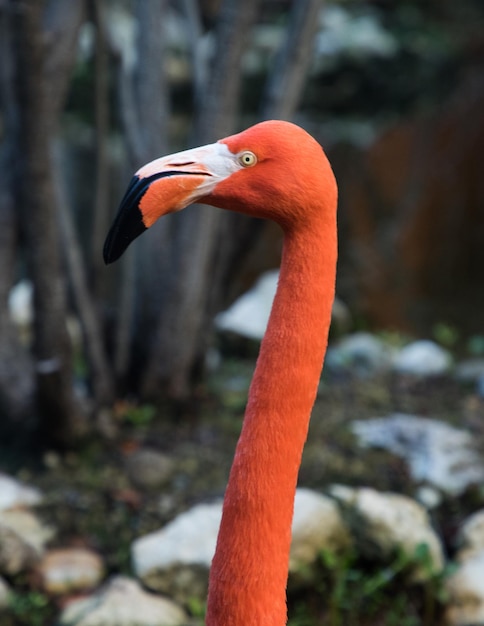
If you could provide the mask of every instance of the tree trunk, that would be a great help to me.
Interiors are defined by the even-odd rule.
[[[118,78],[120,102],[120,113],[127,144],[132,170],[166,152],[168,144],[169,106],[169,95],[164,63],[165,51],[165,41],[163,29],[163,18],[167,9],[167,0],[146,1],[138,0],[135,6],[138,25],[137,52],[138,64],[133,68],[122,55],[119,61]],[[125,388],[134,388],[139,378],[140,366],[151,346],[151,336],[162,305],[159,295],[162,291],[163,272],[154,271],[153,266],[163,268],[164,256],[168,251],[168,223],[159,223],[144,236],[144,245],[130,248],[122,261],[122,283],[116,339],[115,364],[116,373]],[[146,64],[146,59],[153,60]]]
[[[21,170],[17,182],[18,196],[22,222],[28,248],[28,267],[34,286],[34,302],[35,316],[33,352],[36,364],[36,395],[42,437],[53,445],[67,445],[72,438],[80,408],[73,391],[71,347],[66,325],[67,309],[65,275],[61,260],[56,200],[52,168],[51,142],[56,130],[56,123],[66,90],[72,62],[72,40],[76,30],[71,22],[63,23],[64,31],[53,41],[49,39],[50,55],[46,46],[44,19],[53,27],[51,33],[58,33],[58,9],[64,14],[66,3],[72,8],[80,2],[54,2],[45,7],[43,2],[27,3],[11,0],[15,38],[17,90],[20,123],[18,141],[21,160]]]
[[[158,330],[144,378],[142,390],[147,397],[156,398],[163,396],[179,401],[187,399],[190,392],[190,381],[193,367],[203,351],[204,338],[207,328],[207,311],[210,294],[211,275],[214,259],[219,242],[223,214],[211,207],[197,205],[179,214],[172,222],[173,233],[168,245],[170,246],[169,265],[159,270],[165,272],[169,280],[159,321]],[[225,0],[222,5],[216,32],[216,47],[209,80],[205,87],[195,121],[194,143],[201,144],[213,141],[233,131],[238,110],[241,79],[241,61],[249,31],[256,17],[259,0],[247,0],[242,3],[235,0]]]
[[[93,218],[91,244],[88,251],[89,264],[88,262],[90,282],[95,303],[99,305],[105,295],[106,275],[102,258],[102,250],[105,234],[109,226],[110,217],[109,210],[109,156],[108,152],[110,123],[109,106],[109,51],[106,39],[106,17],[105,4],[100,0],[93,0],[91,6],[95,28],[94,109],[96,138],[95,145],[95,160],[96,164],[94,196]]]
[[[10,141],[5,140],[0,152],[0,165],[2,173],[2,182],[0,186],[0,347],[0,413],[4,416],[0,421],[0,430],[3,442],[17,431],[17,440],[19,432],[26,436],[33,433],[34,397],[34,376],[33,365],[25,347],[21,345],[18,335],[9,317],[8,298],[14,277],[15,259],[18,243],[18,234],[15,207],[9,184],[12,178],[11,165],[14,153]]]
[[[89,290],[82,251],[75,233],[72,214],[73,212],[62,174],[62,150],[61,146],[56,146],[53,171],[56,196],[56,204],[59,209],[59,220],[64,256],[76,310],[80,321],[82,330],[85,356],[89,366],[89,380],[92,390],[96,407],[101,407],[110,405],[114,399],[114,382],[111,370],[104,347],[102,330],[96,306]]]
[[[0,151],[0,167],[2,174],[0,181],[0,363],[0,412],[4,416],[0,421],[0,429],[2,444],[14,437],[17,441],[20,432],[27,437],[33,433],[34,397],[34,374],[32,361],[25,347],[21,345],[18,335],[10,319],[8,307],[9,292],[14,282],[15,257],[19,246],[18,219],[13,196],[14,166],[18,159],[15,139],[18,126],[17,110],[13,92],[13,67],[11,26],[8,11],[0,12],[0,108],[4,126],[4,136]]]

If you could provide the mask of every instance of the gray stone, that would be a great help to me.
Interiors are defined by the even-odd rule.
[[[394,370],[402,374],[407,374],[422,377],[441,375],[450,371],[452,364],[452,359],[449,352],[437,344],[429,340],[420,340],[411,343],[401,349],[394,357],[393,366]]]
[[[27,569],[37,562],[39,558],[39,554],[34,550],[32,546],[22,540],[12,529],[3,527],[0,522],[0,573],[8,575],[15,575]]]
[[[336,552],[345,548],[351,544],[351,538],[338,506],[333,499],[309,489],[299,488],[296,493],[293,523],[292,528],[292,538],[289,568],[290,574],[303,570],[316,561],[323,550]]]
[[[60,622],[61,626],[180,626],[188,622],[187,616],[181,607],[169,600],[144,591],[137,581],[128,578],[119,576],[112,579],[95,594],[87,598],[72,602],[65,608],[61,615]]]
[[[460,362],[456,365],[454,373],[457,379],[467,382],[477,382],[480,378],[484,376],[484,358],[472,358]]]
[[[446,625],[451,626],[476,626],[484,624],[484,549],[474,553],[460,563],[456,571],[444,582],[448,596],[446,614]]]
[[[484,397],[484,358],[471,358],[457,364],[454,373],[457,379],[469,383],[474,383],[478,396]]]
[[[102,579],[104,570],[104,564],[101,558],[97,553],[85,548],[65,548],[49,550],[43,556],[37,568],[41,583],[44,590],[52,594],[62,594],[94,588],[98,586]]]
[[[467,431],[455,428],[441,421],[410,415],[397,413],[387,417],[353,422],[352,428],[362,445],[386,449],[405,459],[409,465],[412,476],[415,481],[426,483],[438,488],[443,492],[452,495],[459,495],[470,485],[482,482],[484,478],[484,465],[475,449],[472,435]]]
[[[348,371],[362,377],[374,375],[389,370],[391,366],[393,350],[382,341],[370,333],[359,332],[348,336],[343,339],[336,345],[328,349],[325,361],[325,368],[336,373]]]
[[[445,582],[445,586],[448,596],[446,615],[448,626],[467,626],[471,624],[484,624],[484,509],[476,512],[464,521],[459,531],[458,540],[459,549],[455,557],[457,568]]]
[[[131,481],[137,488],[157,489],[167,482],[172,476],[174,464],[172,459],[167,455],[154,449],[146,448],[142,448],[135,451],[128,456],[126,460],[126,470]]]
[[[458,555],[460,559],[462,559],[474,553],[484,551],[484,509],[481,509],[473,514],[464,521],[460,529],[458,537],[459,551]]]
[[[431,510],[437,507],[441,504],[442,500],[442,493],[438,490],[429,486],[423,485],[418,487],[415,493],[415,497],[417,501],[421,503],[427,510]]]
[[[28,568],[38,561],[44,551],[46,542],[53,537],[53,531],[42,524],[31,512],[19,510],[0,511],[0,573],[14,575]]]

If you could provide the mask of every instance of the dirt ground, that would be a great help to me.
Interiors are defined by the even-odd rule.
[[[194,504],[222,498],[243,415],[247,391],[253,367],[253,360],[230,360],[197,391],[197,401],[178,412],[120,402],[100,420],[100,427],[77,449],[64,454],[46,450],[37,458],[16,460],[14,474],[20,479],[39,487],[46,496],[37,513],[57,530],[54,546],[88,546],[99,552],[105,560],[107,573],[131,573],[130,545],[135,538],[160,527]],[[484,406],[473,390],[449,377],[416,381],[388,374],[383,376],[364,380],[352,378],[323,376],[300,472],[299,485],[322,491],[334,483],[356,486],[370,486],[380,490],[413,495],[415,488],[404,461],[385,451],[360,448],[348,426],[353,420],[384,416],[397,411],[440,419],[471,432],[484,452]],[[319,589],[297,589],[289,593],[291,623],[295,626],[309,626],[321,623],[357,625],[366,623],[350,616],[342,599],[335,596],[335,575],[327,566]],[[369,623],[395,624],[437,626],[439,611],[435,606],[426,618],[422,591],[400,590],[397,598],[391,585],[382,592]],[[484,491],[477,485],[458,498],[443,501],[432,515],[432,520],[444,542],[448,554],[452,557],[457,527],[466,516],[484,505]],[[146,484],[130,462],[136,452],[145,449],[159,452],[169,461],[170,469],[159,484]],[[358,582],[366,565],[353,560],[346,569],[346,594],[351,592],[351,576]],[[35,623],[19,617],[14,623],[6,619],[5,626]],[[399,618],[395,607],[399,596],[406,619]],[[332,609],[325,608],[322,598],[330,593]],[[30,581],[15,581],[25,590]],[[1,467],[7,473],[14,467]]]

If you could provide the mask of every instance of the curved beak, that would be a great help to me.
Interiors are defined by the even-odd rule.
[[[103,255],[106,264],[116,261],[123,253],[131,242],[141,234],[163,215],[178,211],[193,203],[209,196],[217,184],[239,169],[236,157],[225,144],[216,143],[189,150],[157,159],[144,166],[136,172],[121,202],[118,212],[105,241]]]

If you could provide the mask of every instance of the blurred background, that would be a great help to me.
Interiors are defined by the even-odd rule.
[[[213,317],[253,284],[263,271],[278,267],[282,235],[274,225],[198,207],[156,225],[115,267],[103,267],[101,247],[127,183],[137,167],[159,155],[210,142],[266,118],[284,118],[302,125],[325,147],[339,182],[340,255],[337,294],[350,313],[350,329],[394,330],[430,337],[438,324],[463,341],[482,332],[484,245],[484,184],[482,175],[484,80],[483,10],[479,1],[445,2],[278,1],[76,2],[1,3],[1,154],[3,175],[0,182],[1,239],[0,252],[0,395],[4,426],[18,435],[37,428],[56,445],[69,440],[74,423],[121,396],[132,395],[142,401],[187,401],[204,372],[207,352],[214,344]]]
[[[58,452],[95,444],[125,451],[150,437],[146,426],[157,424],[168,442],[164,424],[189,438],[200,436],[199,421],[207,411],[220,417],[219,400],[240,418],[246,393],[244,366],[252,367],[259,342],[217,330],[213,320],[269,270],[278,269],[282,234],[275,225],[199,205],[163,220],[137,240],[117,264],[105,268],[102,259],[103,242],[133,171],[157,156],[214,141],[264,119],[288,119],[304,127],[322,144],[333,166],[339,185],[339,228],[338,309],[330,340],[361,330],[384,337],[431,338],[460,356],[484,355],[484,6],[481,0],[339,0],[145,0],[49,0],[34,2],[1,0],[0,9],[0,461],[5,468],[20,468],[38,458],[51,469],[61,463]],[[229,376],[231,387],[212,377],[235,358],[244,363]],[[376,390],[368,401],[373,408],[379,396]],[[216,441],[211,429],[202,443]],[[346,411],[351,400],[341,387]],[[240,421],[227,429],[235,436]]]

